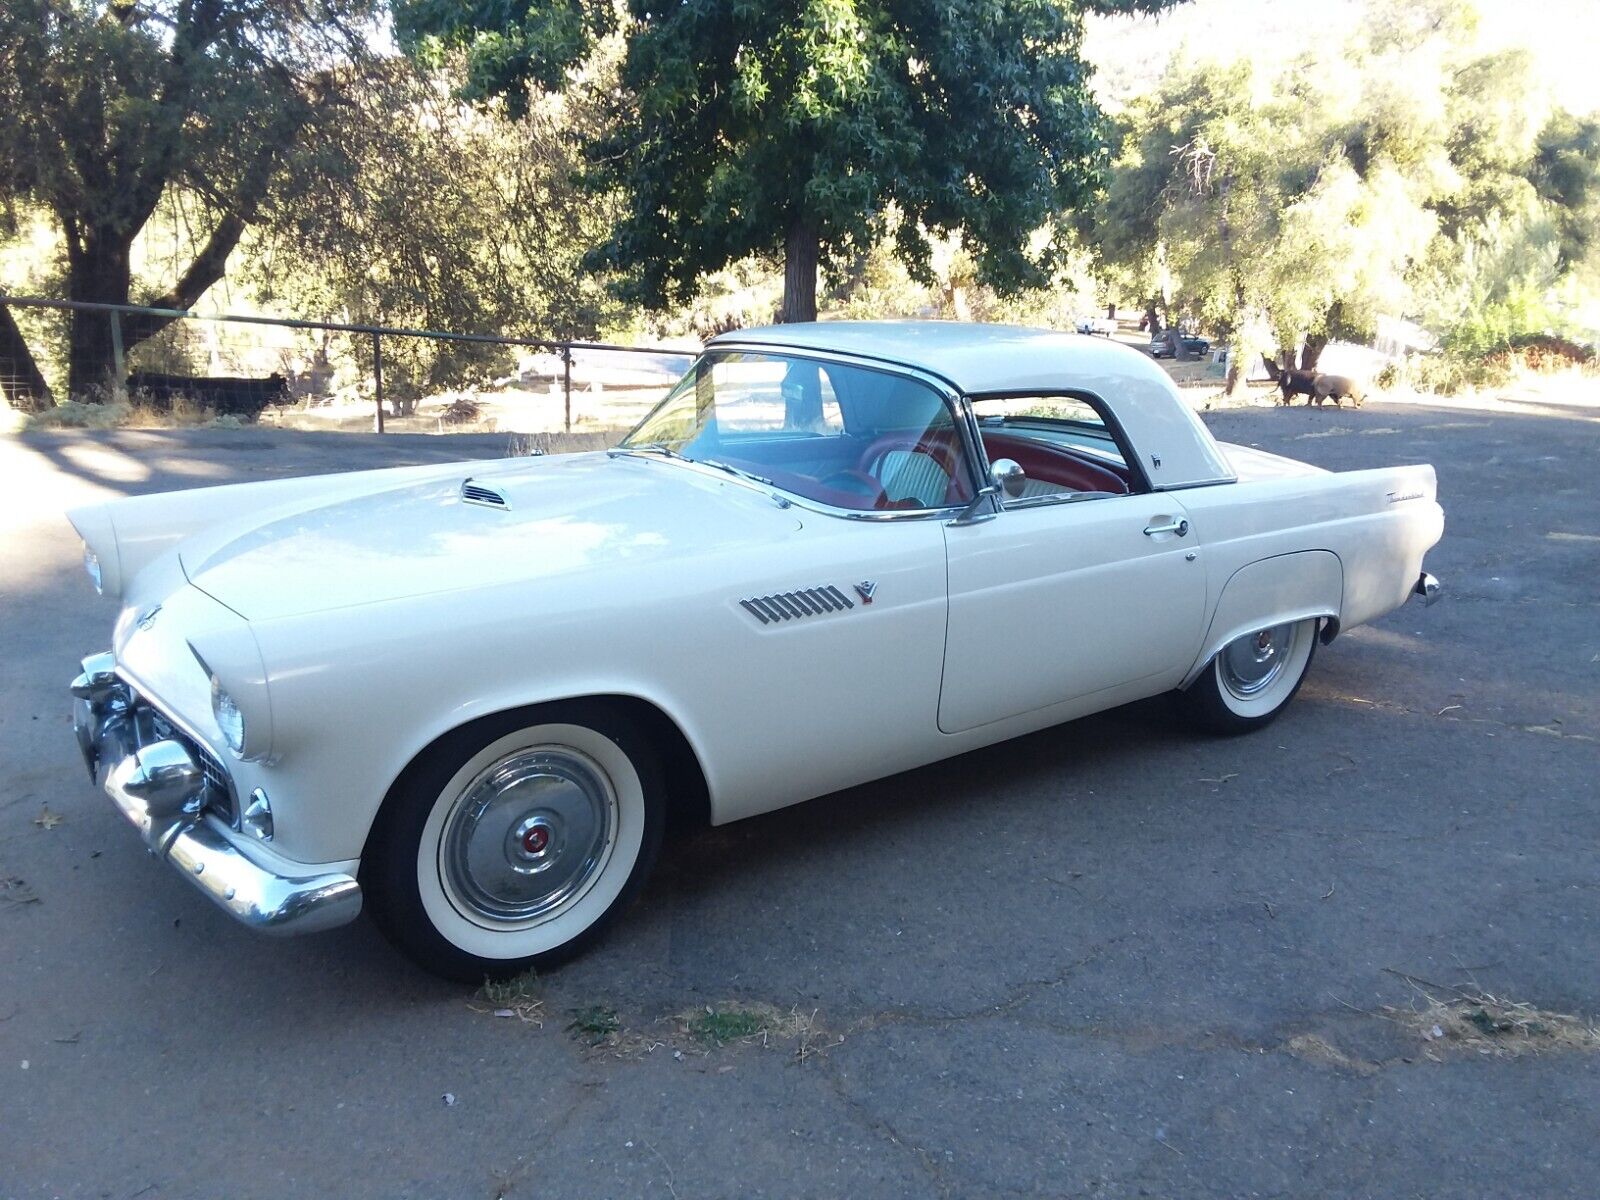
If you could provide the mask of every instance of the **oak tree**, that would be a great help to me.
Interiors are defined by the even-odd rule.
[[[751,254],[783,255],[786,270],[781,320],[814,319],[818,267],[844,265],[886,235],[915,277],[927,281],[934,243],[959,234],[984,281],[1008,290],[1044,281],[1065,250],[1062,237],[1040,235],[1057,215],[1090,199],[1107,161],[1105,120],[1091,92],[1081,46],[1085,14],[1156,12],[1180,0],[707,0],[666,6],[630,0],[621,25],[627,49],[605,127],[586,147],[592,185],[621,195],[624,210],[591,263],[619,274],[628,297],[654,307],[688,300],[703,276]],[[619,21],[611,0],[398,0],[395,17],[403,42],[424,55],[455,46],[469,56],[469,94],[522,103],[531,90],[553,90]]]
[[[374,27],[377,5],[368,0],[7,0],[0,10],[0,160],[0,206],[27,203],[49,212],[64,242],[68,299],[122,305],[134,299],[162,308],[187,309],[223,275],[228,256],[315,129],[340,103]],[[192,258],[151,294],[133,296],[132,247],[170,189],[180,189],[202,204],[205,225]],[[70,319],[68,389],[76,397],[91,398],[108,383],[119,353],[113,325],[104,314],[79,311]],[[0,377],[13,404],[23,408],[47,407],[53,399],[7,308],[0,305]],[[130,349],[166,325],[164,317],[130,316],[120,322],[121,351]]]

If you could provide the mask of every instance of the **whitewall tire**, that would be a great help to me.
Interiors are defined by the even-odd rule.
[[[632,724],[600,702],[577,702],[531,709],[481,720],[440,740],[397,781],[379,815],[363,857],[362,880],[369,910],[388,939],[427,970],[448,977],[475,982],[508,976],[565,959],[586,945],[641,887],[660,847],[664,805],[655,750]]]
[[[1197,724],[1211,732],[1230,735],[1249,732],[1267,725],[1278,716],[1298,692],[1314,656],[1321,621],[1311,618],[1252,631],[1223,647],[1191,686],[1179,695],[1183,707]]]

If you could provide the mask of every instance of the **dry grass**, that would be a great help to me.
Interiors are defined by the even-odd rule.
[[[632,1028],[625,1025],[615,1010],[601,1003],[574,1010],[566,1031],[590,1049],[602,1051],[620,1058],[633,1058],[664,1052],[677,1059],[702,1059],[715,1053],[742,1048],[789,1051],[795,1062],[803,1062],[842,1043],[845,1037],[826,1028],[816,1010],[784,1009],[765,1003],[725,1002],[687,1010]]]
[[[715,1048],[731,1044],[791,1049],[796,1060],[801,1062],[843,1042],[844,1037],[828,1030],[820,1020],[818,1010],[805,1011],[796,1006],[785,1010],[767,1003],[726,1002],[680,1013],[673,1018],[677,1035],[703,1047]]]
[[[1419,987],[1417,1001],[1409,1008],[1384,1007],[1383,1015],[1416,1034],[1427,1044],[1425,1054],[1437,1060],[1439,1050],[1499,1057],[1510,1057],[1547,1052],[1600,1052],[1600,1029],[1593,1021],[1571,1014],[1554,1012],[1478,990],[1455,989],[1456,994],[1444,1000]]]
[[[185,397],[172,398],[170,407],[160,410],[144,405],[117,400],[100,403],[75,401],[64,403],[28,417],[24,427],[30,430],[53,429],[105,430],[110,429],[243,428],[245,423],[237,416],[229,414],[221,415]]]
[[[1376,1072],[1379,1068],[1378,1064],[1350,1056],[1325,1038],[1315,1033],[1304,1033],[1291,1038],[1282,1048],[1289,1054],[1303,1061],[1365,1075]]]
[[[544,1003],[535,972],[529,971],[504,982],[486,980],[468,1004],[474,1012],[502,1019],[513,1019],[528,1025],[543,1027]]]

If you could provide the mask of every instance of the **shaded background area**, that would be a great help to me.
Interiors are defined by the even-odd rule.
[[[1132,706],[744,823],[674,836],[645,898],[590,955],[542,981],[543,1028],[473,1012],[470,993],[418,975],[364,924],[290,943],[249,938],[153,861],[83,776],[64,709],[76,657],[105,643],[114,608],[87,588],[61,510],[90,497],[504,452],[507,438],[333,437],[263,430],[132,431],[0,440],[0,650],[8,702],[0,712],[0,878],[23,882],[0,892],[0,1195],[745,1196],[1342,1195],[1589,1196],[1600,1158],[1592,1110],[1600,1062],[1574,1053],[1512,1059],[1442,1054],[1381,1012],[1419,1000],[1399,972],[1444,984],[1467,982],[1556,1011],[1599,1014],[1600,633],[1593,585],[1600,576],[1599,420],[1525,405],[1490,412],[1370,403],[1360,411],[1248,409],[1207,416],[1216,435],[1339,469],[1431,460],[1438,468],[1448,528],[1427,564],[1447,588],[1434,608],[1409,607],[1320,651],[1301,697],[1262,735],[1219,742],[1178,731],[1160,702]],[[672,1037],[671,1015],[733,1000],[815,1015],[817,1051],[800,1058],[793,1043],[707,1047]],[[588,1048],[566,1028],[575,1010],[609,1005],[634,1039],[618,1051]]]

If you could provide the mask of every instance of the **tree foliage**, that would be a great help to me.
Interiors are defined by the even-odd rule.
[[[1553,112],[1540,93],[1526,52],[1476,50],[1471,6],[1439,0],[1375,4],[1354,41],[1262,70],[1245,59],[1223,65],[1176,59],[1154,91],[1134,104],[1123,119],[1121,145],[1104,204],[1083,224],[1103,266],[1143,292],[1171,289],[1176,306],[1232,337],[1235,386],[1243,366],[1259,350],[1306,345],[1302,365],[1311,365],[1330,336],[1368,336],[1382,313],[1426,314],[1449,342],[1480,352],[1551,319],[1547,297],[1561,271],[1590,253],[1600,209],[1600,123]]]
[[[1087,202],[1106,162],[1106,126],[1092,95],[1080,51],[1084,13],[1155,12],[1176,0],[801,0],[780,4],[726,0],[662,7],[631,0],[625,25],[626,54],[604,128],[587,146],[593,187],[622,195],[625,208],[593,262],[622,275],[628,296],[654,306],[688,300],[705,275],[752,254],[785,255],[785,319],[814,317],[817,262],[838,271],[886,235],[913,276],[927,280],[935,243],[959,234],[983,279],[1006,289],[1044,282],[1064,252],[1061,239],[1032,237],[1056,215]],[[469,95],[502,97],[516,110],[533,91],[555,87],[616,19],[611,0],[400,0],[396,17],[404,40],[425,55],[460,46],[469,61]]]
[[[110,303],[144,300],[161,307],[186,308],[222,276],[229,253],[269,203],[275,185],[295,172],[294,161],[343,100],[376,15],[373,0],[8,0],[0,9],[0,133],[0,207],[34,204],[51,216],[63,240],[68,298]],[[206,231],[189,263],[147,295],[133,297],[132,246],[168,192],[176,188],[201,202]],[[77,314],[71,322],[69,387],[77,395],[105,382],[116,355],[105,316]],[[40,374],[5,310],[0,310],[0,366],[13,401],[30,408],[50,402]],[[129,317],[121,328],[124,348],[153,335],[164,321]]]
[[[616,302],[579,261],[606,227],[607,205],[579,188],[573,134],[593,121],[588,89],[574,86],[566,96],[538,98],[515,125],[494,104],[480,110],[464,106],[453,94],[462,74],[453,62],[425,76],[393,61],[354,89],[322,140],[339,143],[340,162],[285,180],[281,201],[247,240],[241,275],[262,302],[296,312],[335,315],[350,322],[525,336],[594,338],[616,315]],[[387,339],[386,392],[395,396],[457,380],[505,349],[460,342]]]

